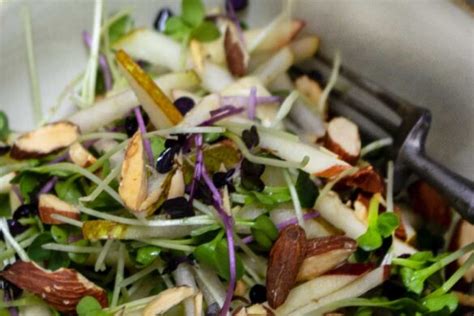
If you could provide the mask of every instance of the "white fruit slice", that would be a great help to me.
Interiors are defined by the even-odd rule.
[[[316,36],[309,36],[297,39],[290,43],[290,48],[294,56],[295,62],[296,63],[300,62],[306,59],[313,57],[316,53],[319,47],[320,39]]]
[[[291,66],[294,62],[294,57],[292,51],[287,47],[283,47],[272,56],[264,63],[259,66],[254,72],[253,75],[260,79],[263,84],[266,85],[270,84],[271,82],[281,74],[286,72]]]
[[[157,297],[147,304],[143,312],[143,316],[153,316],[165,313],[167,311],[174,306],[180,303],[184,300],[195,295],[195,290],[190,287],[186,286],[181,286],[177,287],[171,288],[161,292]]]

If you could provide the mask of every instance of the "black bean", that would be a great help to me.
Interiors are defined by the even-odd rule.
[[[184,115],[188,112],[194,107],[195,103],[192,98],[186,97],[181,97],[174,101],[174,104],[183,116]]]
[[[157,16],[153,24],[154,27],[157,31],[162,32],[165,30],[167,20],[174,15],[172,11],[168,8],[164,8],[159,11]]]
[[[240,11],[245,9],[248,5],[248,0],[230,0],[230,3],[235,11]]]
[[[16,220],[7,220],[9,230],[12,236],[15,236],[20,234],[26,231],[27,227],[21,224]]]
[[[173,219],[188,217],[192,216],[194,215],[194,211],[192,206],[186,198],[182,197],[176,197],[178,198],[169,199],[164,202],[161,207],[162,210],[169,215]]]
[[[260,284],[256,284],[250,289],[249,293],[249,297],[252,304],[257,304],[265,302],[267,300],[266,295],[266,287]]]
[[[174,157],[177,152],[179,149],[177,151],[176,147],[170,147],[166,149],[165,149],[157,159],[156,162],[156,169],[158,172],[163,174],[168,172],[172,169],[174,162]]]

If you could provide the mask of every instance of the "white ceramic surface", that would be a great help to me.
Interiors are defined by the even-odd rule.
[[[365,0],[295,0],[294,16],[306,19],[308,31],[313,31],[321,36],[324,50],[340,49],[344,63],[413,102],[430,108],[433,113],[433,126],[429,136],[428,151],[434,157],[470,178],[474,178],[474,67],[474,18],[448,1],[434,0]],[[0,108],[9,114],[13,128],[24,130],[32,128],[30,89],[27,68],[24,38],[20,14],[21,3],[27,2],[31,8],[35,50],[44,109],[52,105],[66,84],[85,68],[86,52],[80,37],[80,32],[85,29],[90,30],[92,22],[93,0],[0,0]],[[136,1],[108,0],[108,10],[112,12],[124,7],[132,7],[138,25],[150,26],[159,8],[164,4],[177,8],[179,1],[140,0]],[[252,4],[247,13],[251,25],[262,25],[281,9],[281,2],[274,0],[250,0]],[[206,1],[211,4],[221,1]]]

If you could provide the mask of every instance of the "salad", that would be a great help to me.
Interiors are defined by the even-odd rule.
[[[291,16],[291,1],[281,14],[261,28],[249,28],[241,18],[247,6],[247,0],[226,1],[222,7],[205,8],[200,0],[182,0],[180,14],[163,7],[149,28],[136,28],[130,11],[124,10],[105,17],[103,0],[96,0],[92,30],[81,35],[90,56],[83,72],[67,85],[54,109],[43,118],[39,93],[31,103],[39,126],[23,134],[10,129],[6,113],[0,112],[0,276],[0,315],[77,315],[81,316],[150,315],[448,315],[472,312],[474,298],[468,290],[474,276],[473,225],[457,217],[441,195],[420,179],[410,180],[404,193],[393,195],[393,163],[385,158],[392,139],[369,141],[361,137],[358,126],[349,119],[331,113],[329,95],[333,89],[340,89],[338,79],[341,56],[336,52],[333,68],[323,72],[307,66],[318,50],[320,37],[305,32],[305,22]],[[67,96],[76,105],[76,112],[58,120],[54,115]],[[33,91],[37,88],[33,47],[27,44]],[[25,13],[26,42],[32,44],[29,16]]]

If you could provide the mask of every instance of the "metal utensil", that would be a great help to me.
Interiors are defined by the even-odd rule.
[[[391,159],[395,161],[394,176],[394,188],[397,193],[406,182],[409,175],[412,171],[442,193],[459,214],[470,223],[474,223],[474,182],[459,175],[429,157],[425,151],[425,142],[429,131],[431,120],[431,114],[429,110],[412,104],[404,100],[372,82],[360,76],[345,67],[340,67],[340,75],[347,81],[350,91],[354,86],[364,93],[377,100],[380,106],[366,106],[363,100],[351,93],[335,90],[330,94],[330,99],[357,112],[378,126],[393,138],[393,144],[391,148]],[[330,68],[333,61],[322,55],[318,54],[315,59]],[[392,119],[380,112],[388,109],[399,117]],[[375,138],[378,136],[369,130],[363,130],[370,137]],[[352,117],[361,127],[365,123],[356,117]]]

